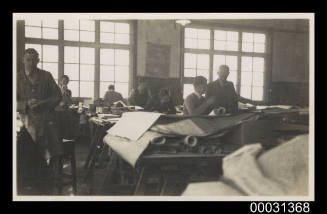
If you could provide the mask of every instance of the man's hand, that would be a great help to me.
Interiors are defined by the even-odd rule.
[[[28,101],[28,105],[29,107],[33,112],[39,110],[39,109],[41,102],[40,100],[36,99],[31,99]]]
[[[216,102],[216,101],[215,97],[210,97],[206,100],[207,104],[212,105]]]

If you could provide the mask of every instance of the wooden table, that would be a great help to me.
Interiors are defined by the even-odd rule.
[[[104,158],[107,156],[108,152],[108,147],[107,145],[103,143],[103,139],[106,134],[106,131],[112,127],[115,123],[111,122],[105,122],[98,119],[99,120],[97,120],[90,118],[89,123],[90,121],[91,129],[91,142],[89,152],[86,161],[84,165],[84,169],[86,170],[85,180],[91,176],[95,167],[96,163],[97,163],[101,164]]]
[[[219,154],[201,154],[189,153],[167,154],[162,154],[142,155],[139,160],[134,170],[135,175],[137,179],[135,184],[134,195],[144,195],[145,178],[146,178],[150,168],[157,168],[161,178],[159,187],[160,186],[158,195],[164,195],[169,178],[171,176],[167,170],[164,170],[165,167],[175,165],[197,165],[200,163],[208,164],[215,163],[220,163],[225,156],[234,151],[238,149],[235,146],[235,149],[229,150],[230,151],[225,153]],[[106,167],[106,174],[103,179],[98,190],[100,192],[105,188],[107,188],[114,185],[111,182],[114,173],[117,169],[119,172],[118,176],[123,180],[122,169],[122,163],[124,162],[118,154],[111,150],[112,154],[108,163]],[[289,118],[297,115],[297,112],[293,112],[280,114],[262,114],[260,119],[269,119],[281,121],[287,122]]]
[[[133,170],[136,182],[134,184],[134,195],[144,195],[145,187],[145,180],[150,173],[151,175],[151,170],[155,168],[160,178],[158,195],[164,195],[169,179],[175,176],[176,178],[176,174],[172,174],[168,167],[174,166],[172,167],[178,166],[182,168],[187,165],[190,166],[217,165],[217,171],[221,171],[221,162],[223,158],[231,152],[236,150],[236,148],[228,153],[216,154],[203,154],[189,153],[165,154],[160,154],[142,155],[138,161],[135,168],[128,167]],[[123,169],[123,165],[128,165],[118,154],[111,150],[110,159],[105,169],[106,173],[97,189],[92,190],[96,193],[101,194],[106,189],[116,188],[115,187],[119,188],[119,184],[122,186],[127,184],[124,181]],[[118,176],[119,182],[118,186],[112,182],[114,175]],[[199,182],[204,180],[194,180],[191,182]],[[189,182],[190,180],[185,179],[184,182]],[[118,174],[113,173],[118,171]]]

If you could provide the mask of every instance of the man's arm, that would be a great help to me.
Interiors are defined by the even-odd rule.
[[[187,109],[190,115],[201,115],[207,112],[209,107],[210,107],[210,103],[209,105],[208,102],[204,102],[204,103],[197,107],[195,107],[195,102],[194,97],[190,96],[188,96],[185,100],[184,104],[186,109]]]
[[[51,74],[50,74],[46,80],[50,91],[50,95],[49,97],[45,99],[40,101],[37,107],[40,108],[45,108],[49,110],[54,109],[60,102],[62,98],[61,92],[59,88],[56,83]]]
[[[232,94],[232,106],[233,112],[237,112],[238,110],[238,95],[236,93],[235,88],[233,82],[231,82],[231,90],[233,91]]]

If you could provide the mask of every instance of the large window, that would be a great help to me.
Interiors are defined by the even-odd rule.
[[[25,48],[34,48],[40,53],[40,62],[38,67],[50,72],[56,81],[64,74],[69,76],[70,80],[68,87],[71,89],[73,97],[103,97],[105,92],[110,84],[114,84],[116,88],[124,97],[128,96],[130,85],[130,74],[132,73],[130,64],[131,38],[130,23],[126,22],[105,21],[93,20],[78,20],[71,19],[67,20],[54,21],[32,20],[25,20]]]
[[[184,35],[184,68],[183,72],[184,98],[189,94],[193,92],[192,82],[194,77],[200,75],[206,77],[209,81],[213,81],[218,78],[217,71],[221,65],[228,65],[230,69],[230,73],[228,80],[233,82],[237,93],[244,97],[252,100],[261,101],[264,99],[265,66],[266,52],[266,34],[261,32],[256,32],[237,30],[231,30],[211,28],[205,29],[195,28],[185,28]]]

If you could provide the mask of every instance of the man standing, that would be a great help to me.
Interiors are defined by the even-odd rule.
[[[62,98],[60,89],[49,72],[36,68],[39,61],[39,55],[35,49],[25,49],[23,60],[24,66],[24,70],[17,72],[17,110],[24,125],[29,134],[36,145],[38,151],[37,152],[43,159],[46,164],[51,167],[52,176],[55,180],[59,179],[59,158],[63,153],[62,143],[58,134],[58,130],[57,123],[54,112],[54,108],[58,105]]]
[[[112,104],[118,101],[123,101],[123,98],[121,94],[115,91],[115,86],[113,85],[109,85],[108,90],[105,95],[104,98],[105,105],[110,106],[114,105]]]
[[[217,108],[221,107],[225,108],[227,114],[228,113],[237,113],[238,109],[238,97],[235,91],[235,89],[233,83],[229,81],[227,81],[227,78],[229,74],[229,67],[226,65],[222,65],[219,67],[218,74],[219,78],[217,80],[212,82],[208,84],[208,86],[206,94],[206,99],[208,99],[212,97],[215,98],[215,103],[211,106],[211,110]]]

